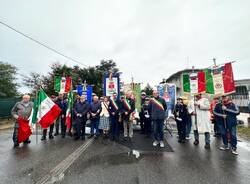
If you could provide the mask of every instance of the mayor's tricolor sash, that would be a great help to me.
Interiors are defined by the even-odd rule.
[[[116,102],[112,99],[111,102],[113,106],[117,111],[119,108]]]
[[[127,99],[123,99],[123,102],[126,107],[130,112],[131,108],[131,107]]]
[[[157,99],[153,98],[151,98],[151,101],[159,108],[164,111],[165,110],[163,106]]]

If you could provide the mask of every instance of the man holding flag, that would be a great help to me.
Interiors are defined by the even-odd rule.
[[[30,116],[33,106],[33,102],[30,102],[30,96],[28,95],[24,95],[21,102],[17,102],[13,108],[12,107],[11,113],[12,115],[16,121],[14,128],[13,136],[14,148],[18,147],[21,142],[25,143],[23,144],[28,144],[32,141],[29,140],[29,137],[32,133],[29,125],[29,121],[28,119]]]
[[[217,122],[219,127],[223,142],[223,146],[220,147],[220,150],[228,150],[230,149],[228,145],[229,141],[229,137],[228,137],[227,133],[229,133],[231,140],[231,148],[232,152],[234,155],[238,155],[237,148],[237,127],[236,129],[237,123],[237,117],[240,113],[238,107],[232,102],[228,96],[222,96],[222,102],[218,103],[217,104],[214,109],[213,111]]]

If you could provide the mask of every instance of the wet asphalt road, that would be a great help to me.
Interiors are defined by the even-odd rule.
[[[139,147],[133,146],[134,151],[128,146],[118,143],[100,139],[92,142],[73,141],[69,136],[65,139],[58,137],[51,141],[41,142],[40,137],[37,145],[34,136],[32,136],[32,143],[13,150],[11,138],[12,130],[0,131],[0,183],[38,183],[44,177],[52,177],[44,183],[77,183],[95,184],[99,183],[108,184],[113,183],[126,184],[140,183],[151,184],[155,183],[160,184],[175,184],[190,183],[194,184],[199,183],[222,183],[229,184],[250,183],[250,144],[243,142],[239,143],[239,156],[234,156],[228,151],[224,152],[219,150],[220,141],[212,137],[211,150],[204,150],[203,135],[200,140],[201,144],[197,147],[193,146],[192,140],[185,144],[178,144],[176,136],[171,137],[167,134],[166,138],[171,149],[161,150],[153,149],[149,149],[150,139],[143,139],[145,146]],[[84,146],[87,142],[88,146]],[[53,176],[56,172],[56,177]]]

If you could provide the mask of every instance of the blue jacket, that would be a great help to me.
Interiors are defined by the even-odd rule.
[[[231,127],[237,125],[237,115],[241,114],[240,113],[238,107],[232,102],[225,105],[227,109],[225,110],[222,109],[222,103],[220,103],[216,104],[215,109],[214,107],[213,113],[215,117],[215,121],[219,124],[223,124],[224,122],[223,114],[224,115],[226,115],[226,119],[225,119],[227,127]]]

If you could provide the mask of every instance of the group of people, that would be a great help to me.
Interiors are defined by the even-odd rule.
[[[211,122],[214,126],[214,136],[222,138],[223,144],[219,149],[228,151],[230,142],[232,153],[237,155],[237,141],[236,132],[237,120],[236,116],[240,114],[237,107],[228,96],[222,96],[220,101],[216,96],[210,104],[208,99],[201,94],[196,94],[193,100],[188,101],[186,97],[179,97],[176,104],[173,112],[173,116],[177,124],[178,136],[178,143],[184,143],[190,139],[191,128],[192,126],[194,137],[194,145],[199,145],[199,134],[204,132],[205,142],[205,149],[210,149]],[[115,92],[111,97],[99,97],[94,95],[91,103],[88,103],[86,95],[81,96],[77,95],[72,110],[72,122],[69,133],[76,140],[85,140],[86,121],[90,120],[90,134],[88,138],[96,137],[96,139],[102,135],[104,139],[109,138],[113,141],[119,141],[122,133],[124,141],[131,141],[133,137],[133,127],[135,108],[135,100],[130,90],[124,97],[119,98]],[[140,119],[141,133],[148,137],[153,137],[153,146],[157,146],[164,147],[164,124],[166,117],[167,106],[164,99],[160,97],[158,91],[154,89],[152,97],[148,97],[143,91],[141,94],[141,107],[139,115]],[[57,119],[49,128],[49,139],[52,139],[59,134],[59,125],[61,128],[61,137],[65,138],[67,128],[65,122],[66,117],[67,101],[64,97],[64,94],[59,94],[58,98],[52,95],[51,99],[61,108],[61,113]],[[12,115],[16,120],[20,117],[27,119],[30,115],[33,106],[29,95],[24,95],[22,101],[17,103],[12,110]],[[14,128],[13,139],[14,147],[19,146],[18,139],[18,122],[16,122]],[[47,133],[47,129],[43,129],[43,134],[41,140],[46,140]],[[23,142],[26,144],[30,143],[29,138]],[[55,127],[55,132],[53,136],[54,125]]]
[[[109,137],[112,141],[119,140],[122,131],[124,141],[131,141],[133,137],[133,123],[135,119],[135,99],[134,99],[131,91],[125,93],[125,97],[118,98],[116,92],[110,97],[101,97],[100,100],[98,96],[94,95],[91,103],[89,104],[85,95],[81,96],[77,95],[72,110],[72,125],[69,130],[69,134],[76,140],[80,139],[85,141],[85,130],[87,121],[90,120],[90,134],[88,138],[96,137],[97,138],[102,134],[104,139]],[[142,133],[145,133],[149,138],[153,131],[153,138],[154,136],[153,146],[157,146],[164,147],[164,127],[165,113],[167,108],[165,100],[159,96],[158,92],[154,90],[152,98],[148,98],[145,93],[141,93],[142,102],[142,106],[140,114],[140,121],[142,129]],[[53,139],[54,137],[59,135],[59,127],[61,127],[60,132],[62,138],[65,138],[67,128],[65,123],[67,106],[67,99],[64,98],[64,94],[59,93],[58,97],[51,96],[51,99],[60,107],[61,111],[60,115],[54,123],[49,126],[49,139]],[[24,95],[21,102],[16,103],[12,110],[12,115],[16,120],[20,117],[27,119],[29,118],[33,105],[30,101],[30,95]],[[19,146],[17,135],[18,131],[18,121],[16,121],[13,136],[14,148]],[[47,129],[43,129],[41,141],[47,140]],[[23,143],[30,143],[29,138]],[[54,128],[55,126],[55,132],[53,135]]]
[[[229,144],[230,142],[232,153],[238,156],[237,147],[237,140],[236,131],[237,121],[237,117],[240,113],[238,108],[232,101],[229,96],[221,96],[221,100],[219,100],[219,97],[214,97],[212,102],[210,103],[208,99],[201,94],[196,94],[193,101],[192,99],[188,102],[186,97],[179,97],[175,106],[173,114],[177,125],[178,135],[178,143],[184,143],[191,138],[189,137],[191,129],[191,125],[193,127],[194,139],[194,145],[199,145],[199,133],[204,133],[205,141],[205,149],[210,149],[210,143],[211,123],[214,127],[214,136],[218,138],[222,138],[223,144],[220,148],[220,150],[230,150]]]

